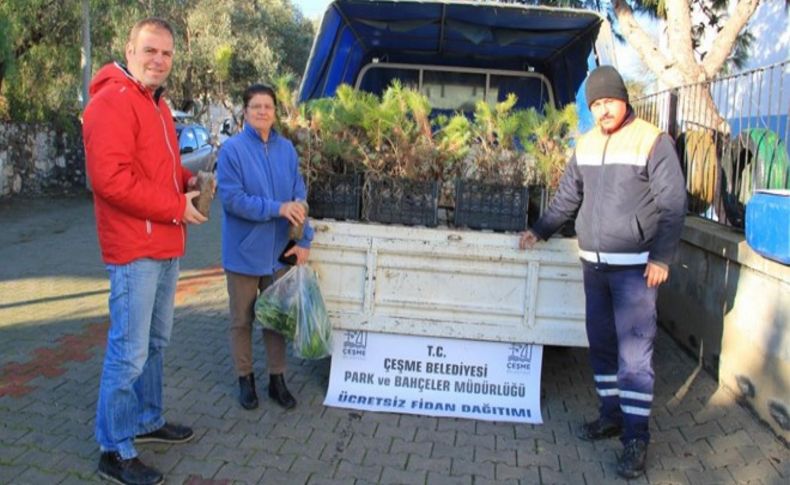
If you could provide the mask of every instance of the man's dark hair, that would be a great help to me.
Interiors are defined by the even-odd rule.
[[[259,95],[261,94],[270,96],[274,102],[275,108],[277,107],[277,98],[275,93],[273,89],[269,86],[262,84],[253,84],[246,89],[243,94],[243,106],[245,110],[248,106],[249,102],[255,95]]]
[[[175,41],[175,32],[171,24],[167,21],[158,17],[149,17],[135,23],[135,24],[130,31],[128,42],[133,44],[139,34],[139,32],[145,28],[149,28],[166,30]]]

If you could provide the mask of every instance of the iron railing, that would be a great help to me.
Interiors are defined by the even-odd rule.
[[[634,100],[632,104],[637,114],[669,133],[676,140],[679,156],[685,172],[689,202],[689,212],[727,225],[743,228],[744,208],[755,189],[790,189],[790,166],[788,152],[790,134],[790,60],[779,63],[710,81],[662,91]]]

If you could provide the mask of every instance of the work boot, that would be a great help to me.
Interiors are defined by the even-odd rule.
[[[600,417],[594,421],[583,424],[577,435],[581,439],[587,441],[595,441],[619,436],[622,432],[622,427],[620,424],[603,417]]]
[[[116,452],[103,452],[100,457],[98,468],[99,475],[111,481],[124,485],[158,485],[164,483],[164,478],[163,474],[154,468],[146,465],[137,457],[125,460]]]
[[[623,452],[618,461],[617,468],[617,473],[622,477],[628,479],[634,479],[644,474],[645,470],[647,446],[647,442],[637,439],[631,439],[625,443]]]
[[[276,401],[281,406],[286,409],[293,409],[296,405],[296,401],[295,399],[288,390],[286,386],[283,374],[270,374],[270,381],[268,391],[269,397]]]
[[[239,384],[240,388],[239,401],[243,408],[249,410],[257,408],[259,403],[255,388],[255,384],[254,373],[247,374],[249,375],[239,377]]]

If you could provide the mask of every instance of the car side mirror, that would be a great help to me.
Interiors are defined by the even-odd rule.
[[[180,154],[186,154],[194,152],[194,147],[190,146],[186,146],[182,148],[181,147]]]

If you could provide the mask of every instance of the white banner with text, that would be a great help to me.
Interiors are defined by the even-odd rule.
[[[329,386],[323,405],[369,411],[378,411],[499,421],[542,424],[540,405],[540,388],[542,349],[541,345],[503,343],[445,338],[335,330],[333,334],[333,350]]]

